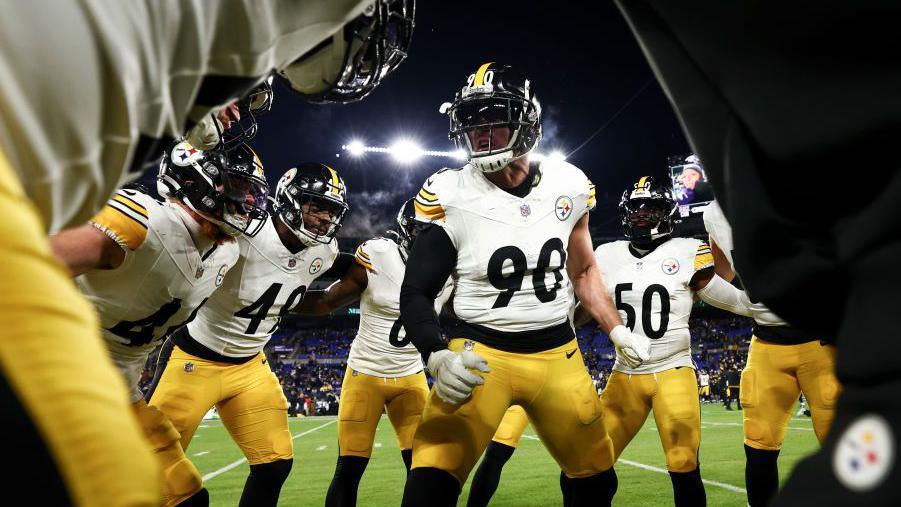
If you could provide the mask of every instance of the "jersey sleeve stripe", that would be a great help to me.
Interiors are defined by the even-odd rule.
[[[438,203],[438,195],[430,194],[423,189],[418,193],[417,198],[426,204],[434,204]]]
[[[356,251],[356,255],[360,257],[364,260],[369,261],[371,260],[368,254],[363,250],[362,246],[361,244]]]
[[[115,201],[111,201],[90,221],[94,226],[101,230],[120,245],[131,250],[135,250],[145,241],[148,231],[148,226],[136,217],[133,211]]]
[[[368,260],[363,259],[359,254],[360,253],[358,250],[358,255],[355,255],[354,258],[355,262],[356,262],[365,268],[370,271],[373,271],[373,267],[370,261]]]
[[[140,214],[131,208],[117,201],[113,200],[108,202],[107,207],[108,207],[117,211],[123,215],[136,222],[146,229],[148,226],[148,221],[146,216]]]
[[[595,187],[589,180],[589,188],[587,201],[587,205],[589,209],[594,209],[596,202],[596,192]]]
[[[439,205],[424,205],[417,200],[414,200],[414,208],[418,219],[428,221],[441,220],[445,220],[445,210]]]
[[[698,247],[694,263],[695,267],[695,271],[698,271],[709,268],[714,266],[714,259],[709,245],[705,243],[701,243]]]
[[[149,217],[146,208],[142,205],[121,192],[119,192],[113,196],[113,200],[117,201],[127,206],[140,214],[146,218]]]

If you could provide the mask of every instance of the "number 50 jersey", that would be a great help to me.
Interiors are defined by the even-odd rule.
[[[354,370],[377,377],[401,377],[413,374],[423,369],[421,356],[406,334],[400,319],[399,297],[405,271],[405,262],[397,243],[388,238],[373,238],[360,245],[355,254],[355,261],[367,270],[367,285],[360,298],[361,315],[358,333],[352,344],[347,363]],[[454,286],[449,279],[435,301],[435,313],[440,313],[441,309],[450,296]]]
[[[92,224],[118,243],[126,252],[124,261],[118,268],[110,270],[92,270],[76,278],[77,285],[96,308],[100,317],[103,335],[115,364],[123,373],[132,391],[132,403],[143,397],[137,386],[144,365],[149,354],[169,332],[181,326],[224,280],[226,273],[238,260],[238,245],[230,242],[216,246],[200,232],[199,224],[178,205],[167,202],[162,203],[145,194],[129,190],[120,190],[92,220]]]
[[[639,374],[653,373],[677,367],[694,367],[690,347],[689,318],[693,303],[693,292],[689,284],[696,272],[713,266],[713,259],[709,246],[700,240],[688,238],[672,238],[641,257],[631,249],[629,241],[618,241],[600,245],[595,252],[596,259],[607,287],[626,326],[635,332],[648,337],[651,341],[651,357],[637,368],[632,369],[624,365],[618,353],[614,371]]]
[[[490,182],[482,172],[468,165],[460,169],[445,169],[429,177],[415,199],[416,219],[443,227],[457,251],[457,263],[452,275],[456,286],[453,304],[454,313],[464,324],[461,331],[490,345],[513,351],[543,350],[566,343],[573,335],[568,316],[571,303],[570,281],[565,267],[570,234],[578,220],[594,207],[594,187],[581,170],[563,161],[544,161],[540,165],[529,193],[523,197],[512,195]]]
[[[311,246],[293,254],[284,246],[270,216],[260,232],[253,238],[243,236],[239,238],[240,258],[220,289],[216,291],[187,328],[191,338],[218,354],[235,358],[253,356],[262,350],[276,329],[281,317],[302,300],[307,289],[312,282],[330,268],[339,252],[335,239],[327,244]]]

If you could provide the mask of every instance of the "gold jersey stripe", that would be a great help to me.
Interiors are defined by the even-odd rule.
[[[362,245],[360,245],[357,250],[356,254],[361,257],[365,260],[369,261],[370,259],[369,255],[363,250]]]
[[[425,203],[429,203],[429,204],[438,202],[438,197],[434,195],[428,195],[423,189],[417,196],[418,199]]]
[[[126,206],[131,209],[145,218],[148,218],[148,214],[146,208],[135,201],[120,193],[115,194],[112,200],[116,201]]]
[[[424,187],[422,187],[419,192],[430,199],[437,199],[438,195],[433,193],[429,191]]]
[[[436,220],[445,220],[445,211],[440,205],[428,206],[422,204],[418,201],[414,200],[414,207],[417,217],[422,219],[431,221]]]
[[[370,271],[374,271],[373,267],[371,263],[362,259],[358,256],[354,257],[355,262],[356,262],[365,268]]]
[[[92,223],[103,231],[119,244],[125,246],[131,250],[135,250],[142,245],[146,238],[148,231],[148,227],[143,223],[127,212],[121,209],[116,207],[111,203],[104,207],[91,221]]]
[[[484,85],[484,77],[489,68],[494,62],[489,62],[480,66],[475,75],[473,83],[473,86],[480,86]]]

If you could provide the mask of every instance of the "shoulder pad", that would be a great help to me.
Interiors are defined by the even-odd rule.
[[[90,221],[93,225],[104,232],[121,246],[130,250],[135,250],[143,244],[148,233],[150,212],[158,202],[148,195],[134,190],[119,190],[95,216]]]

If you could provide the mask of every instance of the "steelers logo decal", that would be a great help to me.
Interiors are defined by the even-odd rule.
[[[295,177],[297,172],[297,168],[292,168],[282,175],[276,187],[280,188],[290,183]]]
[[[555,207],[555,214],[557,218],[561,221],[565,221],[571,216],[573,209],[573,202],[571,198],[567,196],[561,196],[556,200]]]
[[[184,167],[186,166],[190,166],[201,158],[203,154],[203,151],[193,147],[192,145],[186,142],[181,142],[174,147],[171,153],[171,160],[175,165]]]
[[[315,274],[319,272],[322,268],[323,266],[323,262],[321,258],[317,258],[312,261],[312,262],[309,269],[309,273],[311,274]]]
[[[662,262],[661,267],[664,274],[671,275],[675,274],[680,270],[680,265],[677,259],[673,258],[667,258]]]
[[[228,270],[228,266],[227,265],[223,265],[218,272],[216,277],[215,284],[218,288],[223,283],[224,279],[225,276]]]
[[[833,469],[836,476],[845,487],[857,492],[866,492],[874,489],[884,481],[894,465],[894,438],[888,422],[882,416],[870,414],[861,417],[847,428],[838,440],[833,456]]]

